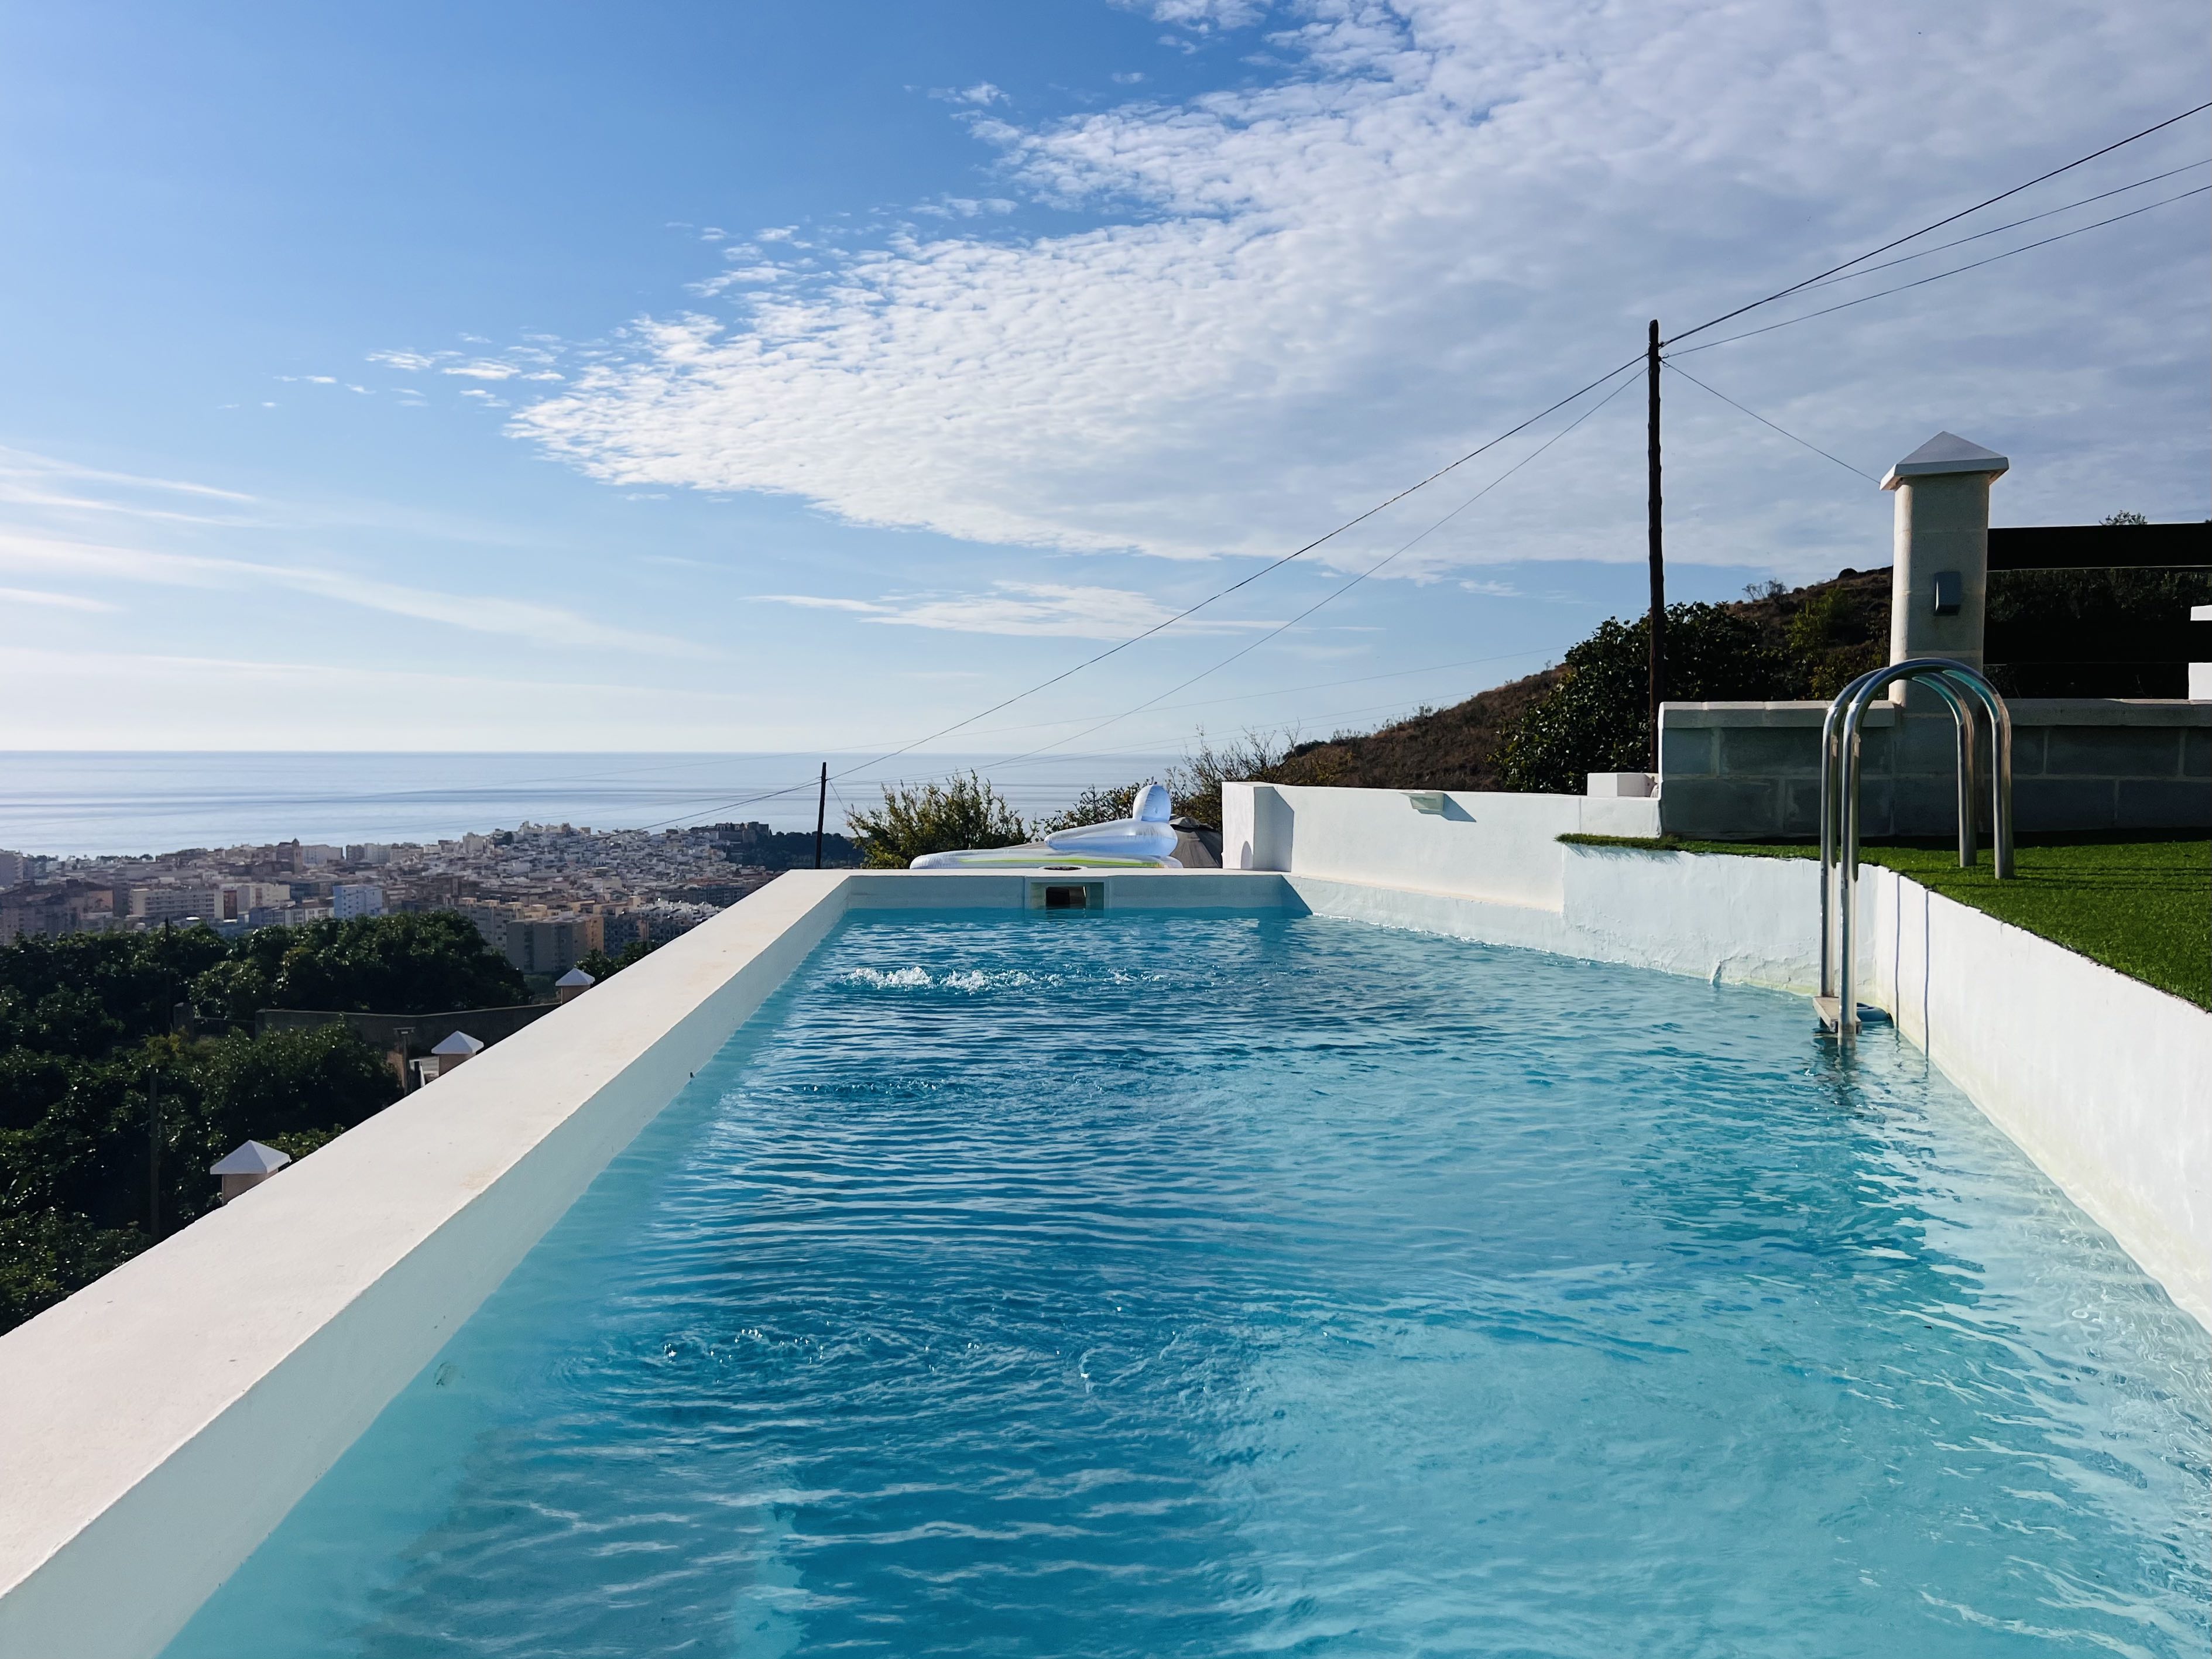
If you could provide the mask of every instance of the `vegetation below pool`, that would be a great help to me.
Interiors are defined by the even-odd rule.
[[[1955,843],[1923,842],[1862,847],[1862,860],[1896,870],[1930,889],[2189,1001],[2212,1009],[2212,841],[2196,834],[2162,836],[2138,831],[2123,836],[2090,834],[2023,837],[2016,843],[2016,877],[2001,884],[1994,878],[1987,848],[1973,870],[1958,868]],[[1812,842],[1755,843],[1570,836],[1560,839],[1573,844],[1745,856],[1814,859],[1819,848]]]

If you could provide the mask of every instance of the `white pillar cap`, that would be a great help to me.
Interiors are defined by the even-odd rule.
[[[270,1174],[293,1162],[289,1155],[254,1140],[249,1139],[210,1169],[210,1173],[219,1176]]]
[[[2009,460],[1948,431],[1942,431],[1891,468],[1880,484],[1884,490],[1893,490],[1902,483],[1914,477],[1948,474],[1979,473],[1996,476],[2008,471]]]

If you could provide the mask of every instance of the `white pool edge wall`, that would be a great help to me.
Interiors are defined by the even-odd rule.
[[[1029,907],[1029,881],[1012,875],[794,872],[0,1340],[0,1655],[155,1656],[604,1169],[849,911]],[[1803,863],[1563,847],[1559,833],[1650,835],[1650,801],[1232,787],[1224,791],[1225,852],[1244,869],[1107,877],[1109,907],[1306,911],[1735,981],[1808,990],[1814,955],[1814,872]],[[2203,1194],[2208,1130],[2188,1127],[2184,1102],[2212,1098],[2212,1017],[2016,932],[1877,871],[1864,892],[1869,996],[1906,1004],[1899,1024],[2200,1322],[2212,1316]],[[2039,1030],[1966,1019],[1954,973],[1985,957],[2045,987]],[[2142,1039],[2128,1066],[2065,1035],[2107,1029]],[[2037,951],[2060,956],[2089,979],[2044,973]],[[2137,1137],[2132,1158],[2100,1128],[2112,1124]]]
[[[2212,1331],[2212,1013],[1877,866],[1865,866],[1858,898],[1860,994],[1914,1044],[2197,1321]],[[1224,862],[1281,872],[1313,913],[1809,994],[1818,982],[1818,868],[1813,861],[1563,844],[1559,835],[1656,836],[1656,801],[1467,793],[1449,795],[1444,813],[1403,793],[1237,784],[1224,787]]]
[[[156,1655],[611,1161],[851,910],[1027,906],[1029,884],[1018,876],[793,872],[125,1265],[0,1339],[0,1656],[119,1659]],[[1289,896],[1280,877],[1194,872],[1112,877],[1118,901],[1150,908],[1281,908]]]

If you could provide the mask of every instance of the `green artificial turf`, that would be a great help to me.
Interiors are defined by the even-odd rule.
[[[1971,871],[1958,868],[1955,847],[1927,843],[1862,846],[1862,861],[1892,868],[1937,891],[2197,1005],[2212,1009],[2212,838],[2137,835],[2023,836],[2016,846],[2016,876],[2002,884],[1994,879],[1987,846]],[[1811,843],[1747,843],[1570,836],[1560,838],[1573,844],[1760,857],[1815,858],[1818,848]]]

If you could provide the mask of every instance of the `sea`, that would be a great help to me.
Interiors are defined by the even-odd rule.
[[[533,823],[606,830],[752,820],[786,831],[815,828],[822,764],[830,766],[826,827],[842,830],[847,807],[879,805],[884,788],[973,771],[994,786],[1017,811],[1031,818],[1063,809],[1087,787],[1118,786],[1160,775],[1179,758],[1170,755],[1011,757],[975,754],[913,754],[883,762],[865,755],[626,753],[155,752],[0,751],[0,849],[58,856],[147,854],[299,839],[309,842],[423,842]]]

